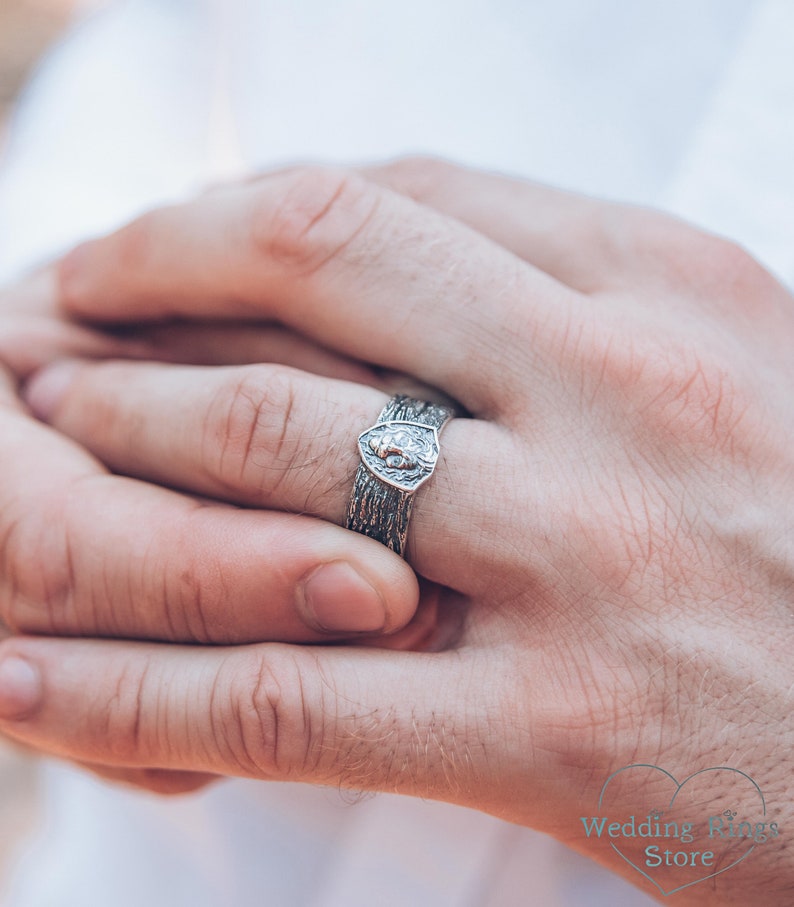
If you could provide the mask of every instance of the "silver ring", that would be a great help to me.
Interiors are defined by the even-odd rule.
[[[432,476],[439,456],[439,433],[455,413],[452,407],[415,399],[405,395],[395,395],[383,409],[374,425],[358,436],[358,446],[361,463],[357,470],[347,513],[347,528],[376,539],[403,557],[415,491]]]

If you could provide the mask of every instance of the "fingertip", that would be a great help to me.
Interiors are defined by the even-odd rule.
[[[22,395],[32,413],[42,421],[49,422],[57,411],[72,384],[80,363],[75,360],[62,360],[46,367],[36,372],[23,389]]]
[[[19,721],[29,717],[38,709],[43,697],[43,685],[41,673],[37,665],[31,660],[11,650],[11,652],[0,653],[0,720],[9,721]]]

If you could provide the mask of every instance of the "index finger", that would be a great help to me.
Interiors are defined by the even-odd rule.
[[[61,304],[70,314],[105,321],[200,317],[274,318],[356,359],[409,373],[455,397],[476,414],[497,410],[504,395],[498,386],[512,383],[514,364],[492,354],[513,342],[517,332],[532,333],[577,296],[574,292],[465,225],[352,173],[318,168],[301,168],[146,215],[112,236],[81,246],[63,261],[60,278]],[[472,370],[472,360],[484,365]]]

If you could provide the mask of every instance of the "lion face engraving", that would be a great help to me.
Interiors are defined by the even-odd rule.
[[[395,422],[381,423],[362,435],[359,441],[362,458],[372,471],[383,480],[405,490],[413,490],[431,475],[438,457],[438,448],[435,430],[426,425]]]
[[[398,469],[412,469],[420,465],[432,465],[432,451],[428,450],[428,445],[424,438],[418,437],[405,430],[397,429],[369,439],[369,447],[378,457],[384,460],[389,468]]]

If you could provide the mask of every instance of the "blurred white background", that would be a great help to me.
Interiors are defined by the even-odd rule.
[[[0,134],[1,138],[15,101],[40,57],[68,24],[71,18],[91,2],[86,0],[0,0]],[[36,762],[34,757],[11,745],[0,740],[0,889],[10,860],[14,857],[17,847],[34,824],[37,814]]]

